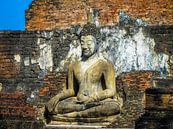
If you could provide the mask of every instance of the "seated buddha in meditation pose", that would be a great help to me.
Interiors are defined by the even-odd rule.
[[[111,116],[116,115],[120,113],[121,103],[118,96],[117,92],[116,92],[114,68],[113,64],[107,60],[98,56],[97,51],[98,46],[97,45],[95,36],[90,35],[81,36],[80,42],[81,42],[82,53],[82,57],[80,61],[77,61],[69,66],[68,73],[68,82],[66,90],[58,94],[49,100],[47,104],[46,103],[46,108],[49,113],[52,117],[52,119],[57,120],[61,117],[72,118],[94,118]]]

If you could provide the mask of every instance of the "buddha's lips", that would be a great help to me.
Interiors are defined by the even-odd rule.
[[[84,55],[85,54],[89,54],[90,52],[90,50],[83,50]]]

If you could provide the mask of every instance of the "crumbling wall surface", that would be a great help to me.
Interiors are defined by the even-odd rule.
[[[1,42],[0,49],[0,71],[1,71],[0,73],[1,77],[8,78],[16,76],[18,73],[19,75],[20,69],[20,65],[18,64],[20,60],[20,56],[19,58],[18,53],[19,48],[17,47],[20,45],[15,43],[19,42],[20,35],[18,35],[14,36],[10,34],[6,35],[1,33],[0,36],[0,44]]]
[[[69,29],[60,30],[60,29],[41,31],[17,31],[13,32],[9,31],[5,31],[0,33],[0,85],[0,90],[3,94],[4,98],[0,98],[0,108],[4,110],[0,114],[5,119],[7,118],[5,113],[7,113],[8,118],[14,118],[12,114],[10,115],[8,106],[11,102],[16,101],[14,108],[21,107],[25,104],[27,106],[23,108],[30,114],[31,118],[35,117],[35,119],[43,119],[43,109],[44,105],[51,97],[60,92],[66,87],[67,75],[67,69],[69,64],[74,61],[80,59],[81,53],[79,38],[79,34],[80,26],[74,26]],[[118,121],[110,126],[114,127],[134,127],[134,122],[143,112],[145,99],[144,96],[144,90],[152,86],[151,81],[152,77],[159,75],[158,71],[164,76],[167,74],[168,70],[167,62],[168,56],[166,55],[168,50],[172,50],[172,38],[173,30],[172,26],[147,26],[141,19],[140,23],[137,19],[126,18],[128,19],[121,21],[119,26],[106,26],[104,27],[92,28],[93,32],[97,29],[99,30],[99,35],[96,35],[99,42],[99,55],[109,60],[114,64],[117,80],[117,87],[121,96],[124,100],[124,105],[121,116]],[[14,97],[20,95],[26,98],[21,100]],[[20,117],[25,116],[25,112],[21,112]],[[8,97],[9,92],[14,92]],[[127,16],[124,12],[123,17]]]
[[[122,109],[122,113],[117,123],[119,124],[114,123],[113,122],[112,127],[117,126],[115,127],[120,127],[125,128],[134,127],[134,124],[137,119],[142,115],[144,114],[145,102],[145,90],[153,86],[152,83],[152,78],[155,77],[159,76],[159,73],[154,71],[135,71],[131,72],[123,73],[117,77],[116,81],[117,89],[120,95],[123,99],[124,104]]]
[[[6,92],[21,92],[27,95],[27,101],[32,102],[38,97],[35,96],[38,96],[40,87],[42,86],[46,75],[53,72],[58,66],[60,62],[66,55],[69,49],[69,42],[67,39],[64,44],[63,36],[68,36],[60,32],[50,31],[40,31],[42,32],[36,31],[5,31],[0,33],[0,75],[1,91]]]
[[[59,78],[57,80],[57,74],[55,75],[53,68],[56,67],[62,58],[65,58],[65,55],[68,51],[68,41],[65,45],[63,41],[63,35],[62,31],[26,31],[2,31],[0,34],[0,96],[0,128],[6,128],[19,129],[24,127],[34,129],[42,128],[43,124],[42,121],[37,121],[40,119],[39,114],[40,110],[39,106],[44,107],[45,102],[49,100],[52,96],[58,93],[58,89],[61,89],[66,79],[65,77]],[[55,92],[46,92],[48,97],[49,98],[43,97],[47,85],[49,89]],[[57,61],[54,66],[53,61]]]
[[[154,0],[150,1],[144,0],[135,0],[137,1],[131,0],[98,0],[100,1],[94,0],[55,0],[35,0],[30,7],[26,12],[26,29],[29,30],[50,30],[56,28],[68,28],[73,25],[78,25],[76,24],[82,25],[86,24],[88,21],[92,21],[98,25],[104,26],[111,25],[117,25],[120,19],[119,14],[123,11],[127,13],[130,17],[135,18],[140,18],[147,22],[148,24],[153,25],[171,25],[173,24],[173,20],[172,10],[173,4],[172,0]]]
[[[23,128],[37,128],[41,126],[40,122],[37,121],[37,110],[33,107],[32,103],[35,96],[34,92],[38,90],[42,83],[40,78],[38,78],[39,70],[38,65],[34,63],[32,65],[30,59],[38,54],[38,47],[36,43],[36,32],[6,31],[0,33],[0,82],[1,86],[0,87],[0,128],[4,129],[9,128],[16,129]]]
[[[17,89],[15,88],[26,90],[23,84],[24,83],[30,82],[31,85],[38,85],[34,82],[31,84],[30,80],[34,80],[34,77],[36,80],[36,77],[32,75],[30,67],[28,67],[29,59],[29,57],[32,57],[36,52],[37,54],[37,45],[35,44],[36,38],[36,34],[32,32],[20,32],[18,31],[14,32],[6,31],[0,33],[0,54],[1,54],[0,58],[1,63],[0,64],[1,65],[0,70],[0,81],[3,85],[4,91],[13,91]],[[32,74],[36,76],[36,72]]]
[[[150,37],[154,39],[157,45],[155,45],[155,51],[158,53],[164,53],[168,55],[171,54],[169,55],[173,55],[173,50],[172,52],[173,48],[173,25],[158,25],[156,26],[150,26],[149,28],[149,26],[145,28],[146,34],[147,32],[150,36]]]

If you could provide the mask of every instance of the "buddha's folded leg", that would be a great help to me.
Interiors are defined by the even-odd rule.
[[[85,110],[92,107],[100,105],[100,104],[101,103],[97,102],[86,104],[79,104],[77,99],[76,97],[72,97],[61,101],[56,105],[54,109],[53,114],[61,114],[73,112],[77,112]]]
[[[92,107],[89,108],[85,110],[82,110],[78,112],[74,111],[74,112],[64,114],[63,116],[66,117],[79,117],[90,118],[94,117],[109,116],[116,115],[120,113],[120,107],[118,103],[112,99],[106,99],[108,100],[101,101],[99,104],[99,105]]]
[[[55,106],[54,110],[54,114],[62,114],[72,112],[85,110],[85,105],[78,104],[77,101],[76,97],[72,97],[61,101]]]

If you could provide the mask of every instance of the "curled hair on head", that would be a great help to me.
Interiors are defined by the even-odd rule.
[[[96,40],[97,42],[100,36],[100,29],[95,26],[97,25],[89,23],[88,23],[86,24],[82,27],[82,29],[80,33],[80,37],[84,36],[91,35],[96,38]]]

